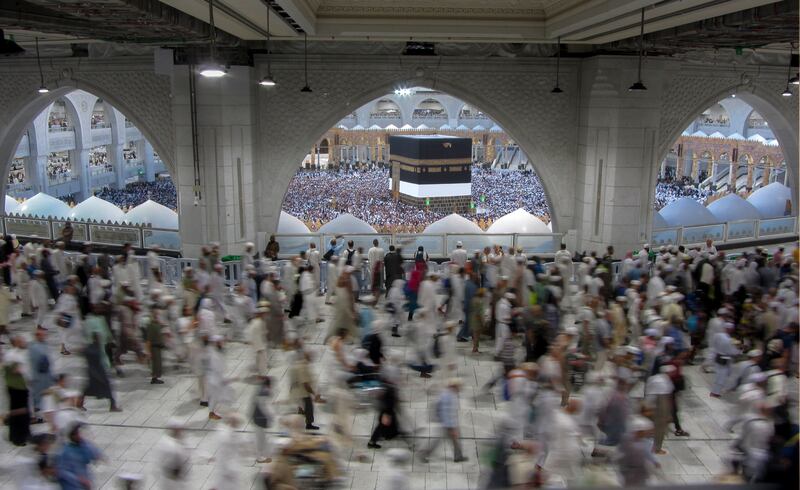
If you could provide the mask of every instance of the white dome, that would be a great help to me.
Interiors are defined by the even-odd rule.
[[[399,129],[402,130],[411,130],[415,129],[414,127],[409,124],[405,124]]]
[[[552,232],[552,227],[553,223],[552,220],[548,222],[547,225],[546,225],[549,231]]]
[[[726,137],[728,138],[726,139],[739,140],[744,140],[745,138],[740,134],[736,132],[735,132]]]
[[[280,214],[277,230],[277,234],[307,234],[311,232],[306,225],[298,218],[282,210]]]
[[[69,217],[71,210],[67,204],[56,198],[43,193],[39,193],[21,204],[18,211],[19,214],[41,217],[48,217],[65,218]]]
[[[442,124],[439,129],[442,130],[450,130],[452,129],[450,125],[446,123]]]
[[[427,234],[443,234],[447,233],[454,234],[471,234],[476,233],[481,234],[483,233],[479,226],[473,222],[457,214],[453,213],[427,226],[422,233]]]
[[[346,233],[359,234],[372,234],[378,232],[366,222],[350,214],[346,213],[340,215],[334,219],[325,224],[319,229],[319,233],[328,234],[342,234]]]
[[[747,198],[747,202],[753,205],[757,210],[762,219],[782,217],[786,214],[787,206],[786,202],[791,200],[791,190],[786,186],[778,182],[774,182],[755,191]]]
[[[70,218],[77,220],[85,221],[90,220],[121,223],[126,221],[126,215],[122,210],[112,203],[95,196],[91,196],[71,209]]]
[[[349,129],[354,131],[359,130],[363,130],[365,129],[362,125],[358,124],[353,127]]]
[[[384,129],[389,130],[398,130],[398,127],[393,124],[390,124]]]
[[[480,131],[485,131],[486,129],[486,128],[479,124],[473,128],[473,131],[479,132]]]
[[[767,141],[766,138],[765,138],[759,134],[755,134],[747,138],[750,141],[754,141],[764,143]]]
[[[20,205],[15,199],[10,196],[6,195],[5,198],[5,214],[18,213],[19,211]]]
[[[468,131],[469,129],[468,127],[462,124],[461,124],[457,126],[456,130],[461,131]]]
[[[691,136],[698,137],[705,137],[709,136],[704,132],[699,130],[697,131],[693,132]]]
[[[759,211],[751,204],[741,197],[735,194],[729,194],[707,205],[707,209],[717,218],[719,222],[724,222],[742,220],[760,219]]]
[[[771,139],[766,142],[766,145],[769,146],[775,147],[779,146],[779,143],[777,139]]]
[[[375,124],[373,124],[367,129],[372,130],[380,130],[382,129],[379,125]]]
[[[707,209],[703,205],[692,199],[687,197],[682,197],[661,209],[660,213],[669,226],[693,226],[713,224],[718,222],[717,218]]]
[[[657,211],[653,216],[653,224],[652,229],[660,229],[669,228],[669,225],[662,215]]]
[[[136,224],[150,224],[153,228],[178,229],[179,225],[178,214],[165,206],[148,199],[148,200],[128,211],[125,218],[130,222]]]
[[[430,129],[429,127],[424,124],[421,124],[415,128],[418,130],[426,130]]]
[[[502,132],[502,128],[495,124],[488,130],[491,132]]]
[[[722,139],[726,138],[725,137],[725,135],[718,131],[715,131],[709,135],[709,138]]]
[[[542,233],[546,234],[551,233],[551,229],[541,220],[521,208],[514,211],[499,218],[488,228],[487,233],[526,233],[535,234]]]

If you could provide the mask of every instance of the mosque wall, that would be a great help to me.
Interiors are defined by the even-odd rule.
[[[572,192],[561,192],[572,187],[575,172],[578,105],[575,95],[578,86],[577,61],[562,62],[560,84],[566,93],[559,95],[549,94],[555,80],[555,60],[505,59],[434,59],[423,57],[309,57],[309,83],[314,92],[310,94],[298,91],[304,85],[302,57],[273,57],[272,70],[279,86],[257,92],[260,134],[270,136],[259,140],[255,184],[258,189],[257,220],[257,228],[268,232],[276,229],[283,195],[300,162],[312,146],[343,117],[375,98],[393,92],[395,88],[419,86],[431,88],[456,97],[484,112],[507,132],[530,157],[548,195],[556,230],[567,230],[573,228],[574,204]],[[261,76],[265,70],[262,59],[256,59],[256,69]]]
[[[169,169],[173,163],[175,143],[170,95],[170,77],[155,72],[152,57],[126,57],[98,60],[54,59],[43,66],[45,82],[51,90],[47,94],[38,94],[40,79],[35,60],[10,59],[0,64],[0,83],[4,89],[0,93],[0,161],[5,167],[10,161],[22,134],[36,116],[56,99],[75,89],[80,89],[102,98],[128,117],[151,143]],[[1,190],[5,193],[5,178]],[[3,167],[4,176],[8,168]]]
[[[226,253],[237,253],[242,245],[276,229],[283,197],[289,182],[306,153],[338,121],[366,103],[399,87],[423,86],[447,93],[482,111],[503,127],[530,157],[548,195],[556,231],[570,233],[570,247],[598,251],[613,243],[618,255],[648,239],[652,217],[652,195],[659,164],[675,139],[702,111],[734,91],[768,120],[784,151],[796,201],[797,159],[797,97],[780,98],[786,75],[785,70],[767,67],[749,69],[690,65],[673,60],[654,59],[646,61],[643,76],[647,92],[631,93],[626,89],[636,78],[635,58],[600,57],[563,61],[560,82],[564,94],[550,94],[555,76],[555,60],[332,56],[309,59],[310,94],[298,90],[304,85],[302,57],[283,55],[272,58],[272,71],[279,86],[266,90],[255,83],[265,72],[264,60],[256,56],[255,67],[236,67],[222,80],[197,79],[198,109],[198,185],[196,186],[189,103],[188,66],[159,67],[172,77],[156,73],[152,59],[130,58],[94,61],[55,60],[44,75],[53,91],[38,95],[39,78],[35,62],[0,62],[0,161],[10,162],[21,134],[39,112],[68,91],[78,88],[99,96],[128,116],[163,158],[178,185],[182,233],[186,256],[196,254],[203,243],[219,241]]]

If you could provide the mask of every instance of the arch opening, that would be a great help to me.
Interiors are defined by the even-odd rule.
[[[327,162],[312,153],[306,155],[300,168],[293,176],[284,195],[282,211],[300,219],[313,231],[345,212],[353,214],[382,232],[420,232],[429,224],[454,211],[466,216],[485,230],[497,219],[521,207],[546,223],[552,221],[550,200],[535,170],[533,161],[514,139],[484,112],[445,92],[419,86],[407,90],[409,101],[378,94],[354,111],[350,110],[319,137],[313,147],[315,151],[328,145],[329,154]],[[390,140],[395,137],[430,138],[435,135],[464,139],[468,149],[466,167],[470,177],[470,191],[466,193],[466,207],[451,203],[440,208],[431,196],[421,196],[417,207],[401,197],[391,178],[399,164],[393,156]],[[411,102],[413,125],[398,126],[390,121],[399,114],[406,102]],[[446,107],[460,108],[454,120],[478,119],[473,126],[453,125]],[[392,117],[380,122],[375,117],[379,110]],[[361,118],[365,112],[369,117],[368,125]]]
[[[27,104],[6,129],[2,148],[14,147],[13,154],[4,161],[7,169],[6,194],[18,200],[25,200],[40,192],[60,199],[74,205],[93,195],[109,201],[126,211],[150,199],[173,210],[177,210],[177,195],[171,172],[154,147],[146,130],[141,129],[106,97],[80,89],[63,87],[48,94],[39,96]],[[24,128],[16,132],[15,140],[15,126]]]
[[[763,113],[768,104],[754,94],[745,94],[738,97],[726,97],[710,105],[694,118],[666,150],[656,181],[652,212],[657,213],[679,199],[687,197],[705,206],[730,194],[735,194],[745,199],[755,191],[776,181],[787,186],[791,186],[785,166],[781,167],[774,162],[785,162],[784,147],[779,139],[786,141],[786,133],[781,134],[768,122],[754,106],[758,105]],[[786,205],[787,213],[795,216],[796,210],[790,205]],[[778,111],[773,108],[771,117],[776,117]],[[796,146],[796,133],[791,143]]]

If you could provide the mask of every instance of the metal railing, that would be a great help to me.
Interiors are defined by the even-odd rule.
[[[733,243],[796,236],[798,232],[798,216],[788,216],[779,218],[755,220],[742,220],[723,223],[697,226],[673,227],[653,230],[650,242],[653,246],[670,245],[694,245],[703,244],[708,238],[718,243]]]
[[[562,233],[544,234],[381,234],[341,234],[341,239],[344,243],[353,239],[355,248],[362,247],[365,252],[372,246],[372,240],[377,239],[381,247],[388,251],[389,246],[401,247],[404,258],[412,257],[420,245],[432,259],[447,258],[458,242],[462,242],[463,248],[471,254],[475,250],[481,250],[486,246],[500,245],[507,249],[512,246],[516,248],[520,246],[525,254],[548,256],[558,250],[563,237]],[[316,234],[279,234],[275,235],[281,249],[279,258],[289,258],[307,250],[312,241],[323,254],[327,251],[330,241],[336,235],[314,233]],[[259,244],[262,250],[265,244]]]
[[[179,252],[181,248],[180,232],[176,230],[156,228],[146,226],[123,223],[85,222],[69,220],[74,230],[72,241],[78,243],[90,242],[101,245],[119,246],[130,244],[136,248],[151,248],[157,245],[164,251]],[[27,216],[10,215],[0,218],[3,234],[15,234],[18,238],[49,239],[59,239],[62,235],[62,230],[67,220],[63,219],[39,218]]]

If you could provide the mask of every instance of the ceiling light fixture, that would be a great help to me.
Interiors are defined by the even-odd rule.
[[[266,29],[267,27],[266,44],[267,68],[267,72],[266,76],[259,81],[259,85],[267,87],[273,87],[277,84],[274,79],[271,73],[270,46],[270,39],[271,35],[270,30],[270,12],[271,8],[267,7],[267,18]]]
[[[789,84],[788,83],[785,89],[781,94],[784,97],[790,97],[794,94],[791,91]]]
[[[412,90],[409,88],[399,88],[394,90],[394,94],[398,96],[404,97],[412,95]]]
[[[50,92],[45,84],[41,64],[39,48],[38,37],[36,37],[35,40],[37,63],[40,76],[40,86],[38,89],[38,93],[43,94]]]
[[[799,75],[791,76],[792,69],[793,49],[794,46],[793,43],[790,43],[789,69],[789,75],[788,84],[795,85],[800,85],[800,77],[797,76]]]
[[[557,94],[563,93],[563,91],[559,86],[560,62],[561,47],[560,46],[560,36],[557,39],[557,66],[556,75],[555,86],[550,93]]]
[[[305,83],[303,87],[300,91],[304,93],[309,93],[313,92],[309,85],[308,80],[308,61],[307,54],[308,56],[307,47],[307,33],[304,32],[304,81]]]
[[[210,61],[207,63],[201,66],[200,75],[207,78],[219,78],[224,76],[228,73],[226,67],[216,61],[216,35],[213,11],[213,0],[208,0],[209,8],[210,40]]]
[[[641,10],[640,34],[639,41],[638,68],[638,77],[636,82],[627,89],[630,91],[646,91],[647,89],[643,83],[641,74],[642,68],[643,46],[644,42],[643,38],[644,34],[644,24],[645,10],[643,7]]]

